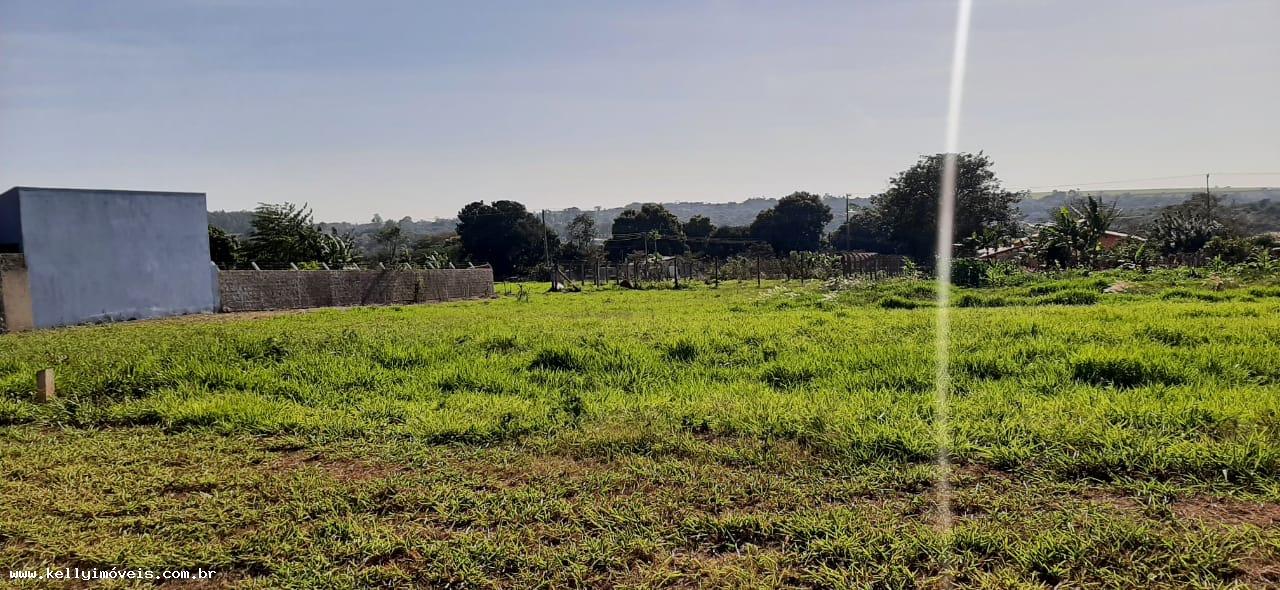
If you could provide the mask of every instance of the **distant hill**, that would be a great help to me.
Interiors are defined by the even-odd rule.
[[[708,217],[717,227],[730,226],[749,226],[759,213],[776,205],[779,199],[760,197],[738,202],[718,203],[696,202],[672,202],[660,203],[682,221],[697,215]],[[602,208],[587,210],[572,208],[561,210],[549,210],[547,214],[547,224],[560,233],[573,218],[582,213],[589,213],[595,220],[602,233],[608,233],[613,220],[626,209],[638,209],[645,203],[635,202],[622,207]],[[822,201],[831,208],[834,218],[828,229],[833,229],[844,221],[845,201],[844,197],[825,195]],[[870,199],[860,197],[849,199],[850,207],[854,208],[868,204]]]
[[[1164,188],[1152,189],[1089,191],[1074,190],[1032,193],[1019,204],[1026,221],[1033,223],[1047,221],[1053,212],[1074,199],[1081,199],[1088,195],[1100,196],[1106,203],[1113,203],[1124,212],[1131,214],[1181,203],[1192,196],[1204,194],[1204,188]],[[1269,200],[1280,204],[1280,188],[1237,188],[1231,187],[1215,188],[1210,191],[1219,196],[1224,205],[1244,205]]]
[[[718,226],[749,225],[760,212],[776,205],[778,198],[754,198],[739,202],[720,203],[690,202],[661,203],[682,221],[699,214],[705,216]],[[644,203],[636,202],[621,207],[601,208],[587,210],[576,208],[547,211],[547,225],[561,234],[573,218],[584,212],[590,214],[596,221],[601,233],[607,234],[614,219],[626,209],[639,209]],[[247,235],[251,230],[252,211],[210,211],[209,223],[232,234]],[[452,232],[457,222],[456,218],[445,218],[434,220],[416,220],[406,217],[400,220],[401,227],[408,233],[426,235]],[[324,229],[335,227],[341,233],[351,231],[358,235],[375,231],[382,227],[382,223],[322,222]],[[822,200],[831,207],[834,217],[830,229],[834,229],[844,218],[845,198],[827,195]],[[870,201],[866,198],[850,198],[850,207],[864,206]]]
[[[1118,206],[1131,221],[1127,226],[1136,225],[1133,221],[1154,218],[1158,209],[1184,202],[1188,197],[1203,193],[1203,189],[1189,188],[1163,188],[1095,191],[1059,191],[1032,193],[1019,204],[1026,222],[1035,223],[1047,221],[1054,211],[1071,201],[1092,194]],[[745,226],[750,224],[758,213],[775,205],[779,199],[762,197],[727,203],[683,202],[661,203],[682,221],[699,214],[705,216],[718,226]],[[1257,231],[1280,231],[1280,188],[1214,188],[1213,193],[1220,196],[1223,204],[1240,208],[1242,214],[1256,220]],[[643,204],[638,202],[622,207],[589,209],[572,208],[547,211],[547,224],[562,235],[569,221],[581,213],[588,213],[595,219],[601,235],[607,235],[613,219],[627,208],[637,209]],[[234,234],[247,235],[250,231],[251,211],[214,211],[209,213],[209,223]],[[457,219],[416,220],[406,217],[400,220],[401,227],[409,234],[428,235],[453,232]],[[343,233],[350,231],[358,237],[368,236],[381,227],[382,223],[325,222],[321,224],[327,229],[332,227]],[[828,195],[822,199],[832,210],[833,218],[827,230],[833,230],[844,220],[845,198]],[[855,208],[868,205],[868,197],[850,198],[850,206]]]

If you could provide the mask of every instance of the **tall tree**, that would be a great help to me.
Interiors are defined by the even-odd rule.
[[[909,255],[919,260],[931,260],[936,251],[937,217],[940,199],[940,183],[946,154],[923,156],[915,165],[892,178],[888,190],[871,198],[871,209],[879,225],[877,232],[885,245],[896,253]],[[1018,192],[1004,190],[994,172],[991,158],[982,153],[958,153],[956,157],[957,172],[954,233],[950,240],[954,241],[972,236],[990,235],[1012,237],[1019,233],[1017,204],[1024,195]]]
[[[241,246],[237,237],[215,226],[209,224],[208,232],[211,261],[223,268],[232,267],[238,262]]]
[[[779,200],[777,205],[758,214],[751,226],[752,237],[768,242],[777,254],[787,254],[793,251],[817,251],[821,247],[824,227],[833,217],[829,206],[823,203],[821,197],[807,192],[796,192]]]
[[[706,254],[716,258],[726,258],[745,254],[753,243],[749,226],[722,226],[714,229],[706,246]]]
[[[716,228],[708,217],[701,215],[694,215],[687,221],[682,226],[688,244],[691,250],[696,253],[704,253],[707,249],[710,237]]]
[[[374,235],[374,241],[379,247],[377,257],[379,261],[393,263],[406,262],[410,257],[410,237],[404,232],[401,224],[388,220],[383,225]]]
[[[1101,254],[1103,238],[1120,213],[1114,204],[1107,204],[1090,194],[1085,201],[1073,203],[1060,208],[1053,216],[1050,223],[1041,228],[1033,240],[1032,251],[1042,263],[1048,266],[1068,267],[1077,265],[1088,267],[1093,265]]]
[[[285,266],[290,263],[321,262],[336,265],[354,261],[356,257],[351,235],[338,235],[336,229],[327,234],[313,222],[311,210],[305,205],[299,206],[288,202],[280,204],[260,204],[255,210],[251,225],[253,229],[247,245],[243,249],[246,261],[275,266]]]
[[[841,223],[837,229],[828,236],[828,241],[834,249],[845,251],[862,251],[885,252],[893,249],[881,231],[882,223],[876,216],[875,210],[861,207],[852,212],[847,221]]]
[[[561,257],[573,260],[585,260],[595,258],[597,247],[593,246],[596,236],[596,220],[588,213],[579,213],[566,225],[566,241],[561,249]]]
[[[1217,236],[1229,234],[1226,227],[1203,210],[1192,207],[1170,207],[1148,227],[1149,237],[1161,252],[1169,254],[1198,252]]]
[[[611,230],[612,236],[605,244],[611,258],[615,260],[620,260],[630,253],[639,251],[648,252],[655,252],[665,255],[683,254],[687,250],[682,226],[676,217],[661,204],[644,204],[640,210],[630,209],[625,210],[614,219]]]
[[[1214,238],[1220,236],[1227,238],[1248,235],[1247,230],[1256,213],[1262,213],[1264,209],[1239,208],[1223,206],[1218,195],[1205,193],[1191,196],[1184,202],[1161,209],[1158,217],[1146,224],[1145,230],[1163,253],[1187,253],[1200,251]],[[1264,201],[1253,205],[1267,205],[1269,201]]]
[[[505,277],[517,274],[527,274],[538,268],[545,260],[545,247],[549,246],[554,253],[559,247],[559,238],[520,203],[507,200],[499,200],[489,204],[479,201],[468,204],[458,214],[457,232],[465,255],[474,262],[491,264],[496,276]]]

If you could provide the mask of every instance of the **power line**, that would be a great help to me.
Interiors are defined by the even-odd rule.
[[[1063,183],[1021,187],[1019,190],[1025,190],[1059,188],[1068,186],[1072,187],[1093,186],[1133,182],[1147,182],[1163,180],[1198,178],[1206,173],[1197,173],[1195,174],[1175,175],[1158,177],[1136,178],[1101,181],[1079,182],[1063,182]],[[1220,176],[1280,176],[1280,172],[1210,172],[1209,174]]]

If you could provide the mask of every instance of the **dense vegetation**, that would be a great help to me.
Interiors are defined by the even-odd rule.
[[[1198,194],[1203,194],[1203,189],[1172,189],[1136,190],[1071,190],[1031,193],[1016,206],[1025,221],[1031,223],[1045,223],[1061,207],[1091,194],[1126,211],[1152,217],[1162,208],[1178,204]],[[735,202],[674,202],[655,197],[655,201],[682,220],[701,216],[722,227],[748,227],[759,213],[776,205],[780,197],[758,197]],[[1280,231],[1280,188],[1215,188],[1214,192],[1222,195],[1227,206],[1246,212],[1257,223],[1252,232]],[[457,218],[428,220],[405,217],[398,219],[383,219],[380,215],[367,222],[325,222],[321,224],[326,231],[333,227],[341,234],[352,232],[369,252],[375,251],[374,234],[389,222],[402,227],[406,233],[421,236],[453,233]],[[599,226],[607,228],[624,210],[639,210],[645,203],[633,203],[620,207],[550,209],[547,213],[549,227],[562,236],[572,220],[584,213]],[[244,235],[251,231],[252,211],[210,211],[209,223],[229,233]],[[845,199],[843,195],[823,194],[820,199],[836,214],[825,230],[834,231],[844,220]],[[870,202],[869,196],[859,195],[850,198],[851,207],[866,207]]]
[[[940,177],[946,154],[928,155],[890,179],[887,190],[868,199],[846,200],[845,220],[828,233],[835,219],[832,196],[798,191],[759,209],[747,225],[719,225],[710,217],[696,213],[685,220],[662,204],[649,203],[622,210],[612,220],[577,210],[568,220],[528,211],[524,204],[509,200],[475,201],[463,207],[451,232],[420,233],[422,222],[374,219],[374,223],[340,233],[334,224],[313,223],[309,209],[288,204],[260,206],[247,221],[226,212],[211,214],[210,248],[214,261],[223,267],[257,265],[281,268],[297,264],[414,264],[436,267],[490,264],[498,278],[549,277],[553,265],[564,264],[578,268],[671,256],[707,261],[747,256],[753,259],[787,258],[798,252],[865,251],[906,256],[929,267],[936,249],[936,218]],[[1018,208],[1029,193],[1006,189],[997,177],[993,160],[983,153],[956,153],[957,174],[955,227],[952,242],[965,258],[1020,243],[1017,264],[1053,268],[1105,268],[1117,265],[1153,266],[1159,257],[1194,257],[1198,263],[1218,256],[1230,264],[1268,255],[1276,240],[1259,234],[1271,227],[1272,202],[1253,198],[1268,191],[1218,193],[1180,194],[1183,200],[1161,208],[1122,212],[1121,204],[1133,201],[1127,193],[1110,200],[1094,194],[1053,193],[1034,205],[1041,223],[1029,223]],[[1116,257],[1116,245],[1102,238],[1114,230],[1128,230],[1150,239],[1129,239]],[[213,222],[247,223],[246,233],[238,236]],[[1147,195],[1148,204],[1162,202],[1170,195]],[[610,234],[599,245],[600,229],[607,223]],[[1045,202],[1059,202],[1057,207],[1041,212]]]
[[[426,306],[328,310],[257,317],[192,318],[0,336],[0,556],[6,564],[214,568],[227,585],[549,587],[575,586],[912,587],[936,585],[1174,587],[1280,584],[1280,289],[1274,279],[1166,272],[1004,276],[989,288],[956,290],[950,419],[954,529],[938,529],[934,507],[933,286],[921,281],[735,284],[679,290],[596,290],[548,295],[515,286],[499,300]],[[33,370],[55,367],[63,397],[48,406],[29,403]]]

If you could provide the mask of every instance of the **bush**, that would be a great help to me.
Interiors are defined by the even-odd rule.
[[[970,258],[961,258],[953,261],[951,280],[954,285],[965,287],[980,287],[988,284],[988,274],[991,264],[982,260]]]
[[[1213,238],[1204,246],[1204,253],[1209,257],[1219,259],[1228,264],[1238,264],[1247,262],[1261,252],[1273,246],[1269,236],[1247,237],[1229,237],[1220,235]]]

